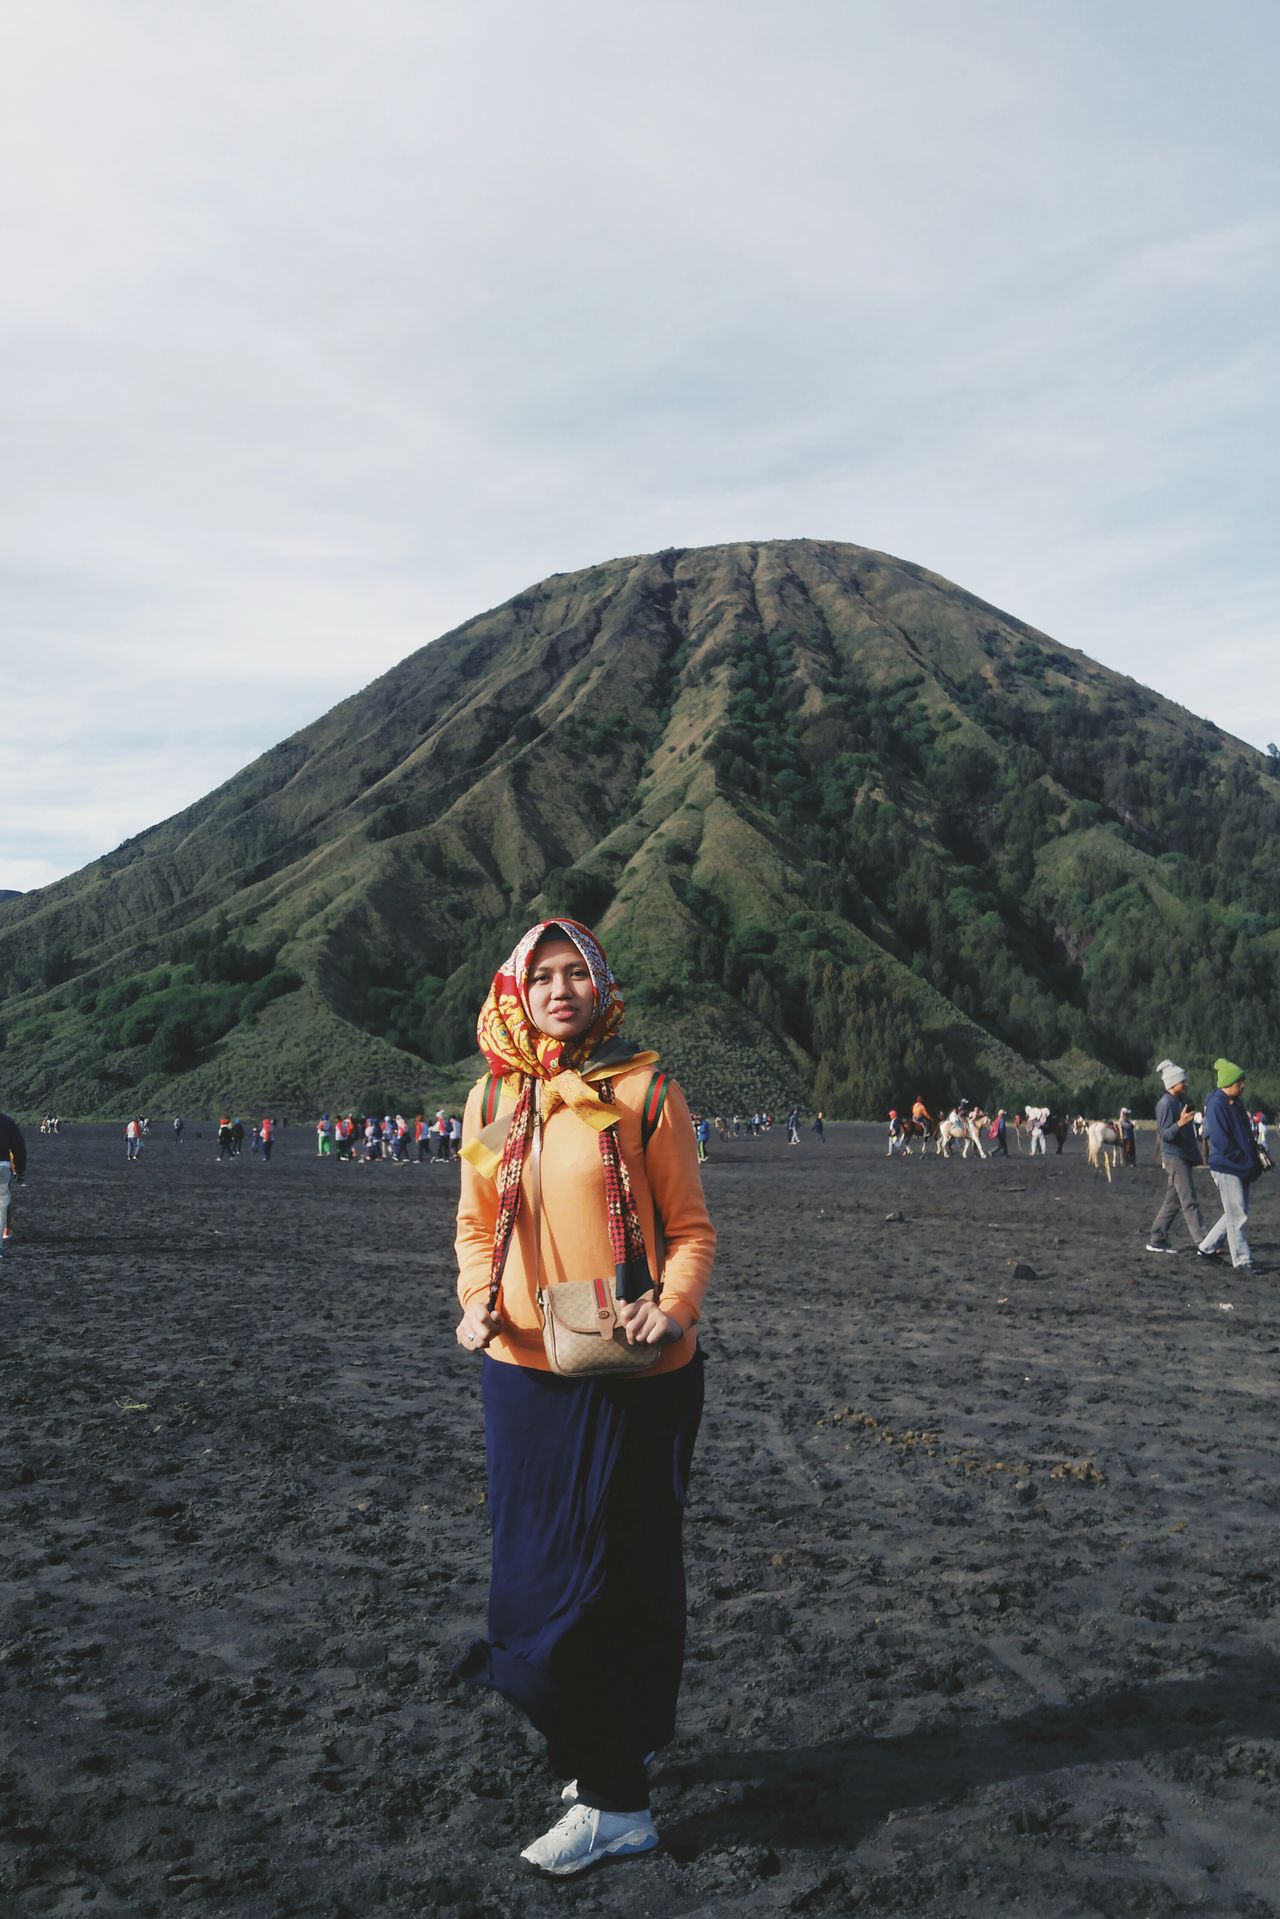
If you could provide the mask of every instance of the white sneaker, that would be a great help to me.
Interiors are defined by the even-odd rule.
[[[578,1804],[573,1806],[548,1832],[521,1851],[520,1858],[542,1872],[557,1876],[569,1876],[607,1858],[622,1858],[649,1852],[657,1847],[660,1839],[648,1810],[612,1813]]]
[[[1149,1241],[1144,1249],[1150,1253],[1177,1255],[1177,1249],[1166,1244],[1160,1244]]]

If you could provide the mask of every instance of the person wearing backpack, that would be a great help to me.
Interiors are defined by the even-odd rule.
[[[1262,1170],[1261,1159],[1241,1097],[1246,1076],[1243,1068],[1222,1057],[1214,1062],[1216,1085],[1204,1107],[1204,1133],[1208,1151],[1208,1166],[1223,1208],[1221,1217],[1199,1244],[1198,1251],[1205,1257],[1219,1255],[1223,1239],[1227,1241],[1232,1267],[1251,1272],[1254,1264],[1246,1233],[1251,1185]]]
[[[495,976],[476,1031],[490,1070],[466,1102],[457,1238],[460,1347],[481,1359],[492,1558],[487,1629],[458,1667],[458,1677],[504,1695],[544,1736],[568,1811],[520,1853],[526,1863],[556,1878],[651,1851],[660,1843],[649,1808],[647,1760],[673,1737],[684,1654],[683,1510],[702,1406],[704,1365],[695,1334],[715,1252],[688,1106],[655,1058],[617,1036],[625,1006],[595,935],[575,920],[558,919],[532,926]],[[579,1370],[556,1345],[554,1295],[593,1298],[592,1324],[574,1337],[602,1349]]]

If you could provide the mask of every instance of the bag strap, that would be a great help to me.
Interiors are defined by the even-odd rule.
[[[535,1254],[535,1292],[541,1288],[541,1226],[542,1190],[541,1171],[542,1121],[540,1085],[535,1082],[533,1097],[531,1156],[531,1185]],[[641,1125],[642,1150],[646,1149],[661,1116],[671,1077],[662,1071],[655,1071],[646,1094]],[[496,1311],[506,1264],[515,1235],[514,1228],[507,1241],[500,1270],[491,1283],[488,1300],[488,1312]],[[482,1113],[493,1089],[493,1104],[495,1112],[500,1081],[491,1073],[487,1078],[482,1096]],[[661,1218],[654,1203],[655,1234],[661,1247],[663,1237]],[[655,1300],[660,1292],[660,1281],[650,1278]]]
[[[641,1137],[642,1149],[646,1149],[661,1118],[670,1084],[670,1076],[662,1070],[656,1070],[651,1077],[642,1108],[641,1127]]]
[[[483,1085],[481,1099],[481,1127],[491,1124],[496,1117],[499,1103],[502,1083],[501,1077],[491,1072],[487,1074]]]
[[[542,1123],[540,1088],[536,1081],[533,1089],[532,1136],[530,1148],[531,1196],[535,1254],[535,1295],[541,1288],[541,1205],[542,1201],[541,1162]],[[497,1310],[506,1265],[515,1236],[514,1225],[505,1246],[501,1266],[490,1287],[487,1310],[492,1314]],[[485,1095],[487,1099],[489,1088],[486,1084]]]

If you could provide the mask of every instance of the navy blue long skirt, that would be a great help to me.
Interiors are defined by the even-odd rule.
[[[475,1642],[457,1670],[460,1677],[505,1695],[547,1739],[550,1765],[562,1777],[577,1777],[582,1802],[620,1812],[648,1804],[643,1758],[672,1739],[683,1662],[686,1606],[681,1534],[693,1451],[703,1404],[703,1360],[700,1352],[686,1367],[653,1378],[563,1377],[485,1358],[482,1366],[492,1554],[487,1639]]]

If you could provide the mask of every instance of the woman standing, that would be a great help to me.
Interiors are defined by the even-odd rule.
[[[716,1241],[703,1198],[692,1123],[681,1090],[616,1035],[625,1009],[602,949],[586,927],[564,918],[531,927],[495,978],[477,1027],[490,1072],[467,1099],[457,1238],[462,1348],[481,1354],[492,1551],[487,1640],[476,1642],[458,1670],[463,1677],[501,1692],[546,1736],[551,1769],[569,1780],[561,1795],[571,1809],[520,1854],[530,1865],[558,1876],[651,1850],[659,1843],[649,1809],[646,1761],[673,1736],[684,1649],[683,1507],[702,1404],[702,1364],[695,1333]],[[609,1274],[628,1345],[660,1349],[647,1371],[568,1376],[551,1369],[543,1341],[537,1289]]]

